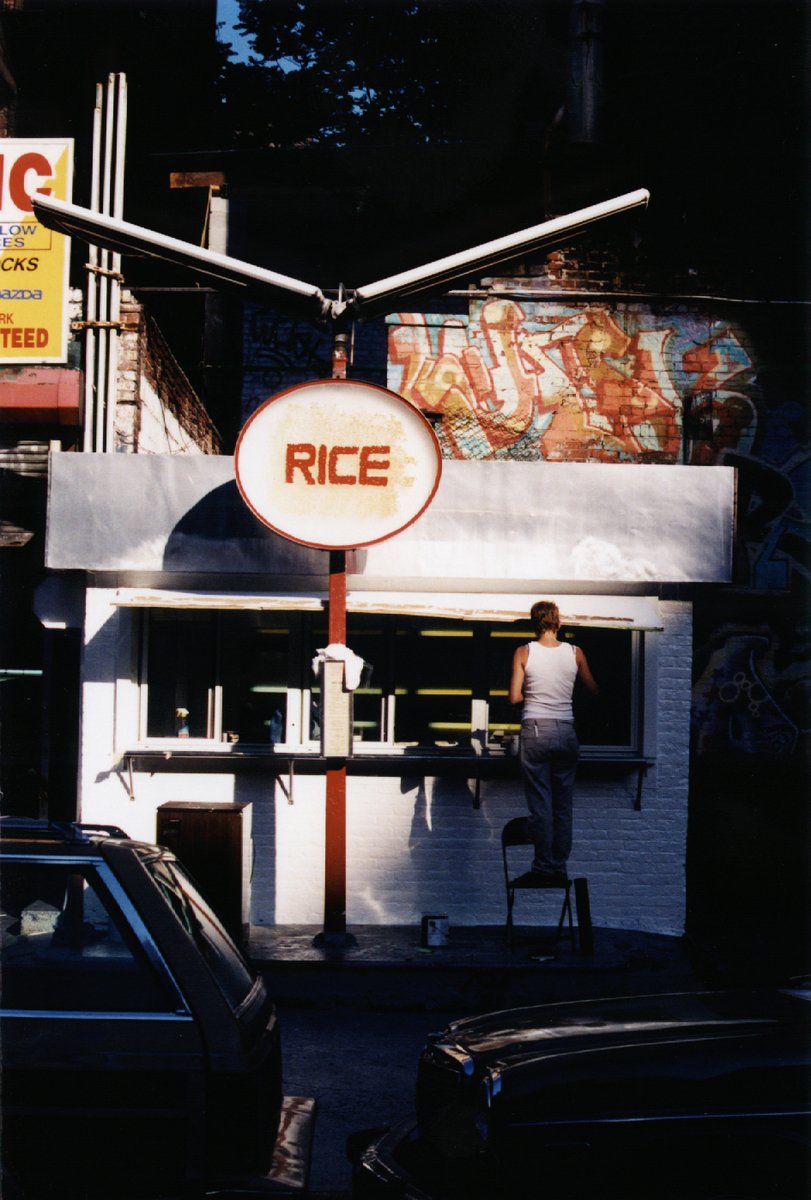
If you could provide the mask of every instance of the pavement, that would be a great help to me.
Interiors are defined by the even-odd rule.
[[[594,928],[592,953],[565,939],[555,942],[555,928],[516,929],[515,945],[505,947],[503,927],[450,927],[447,946],[423,947],[419,927],[350,926],[347,937],[325,945],[316,926],[250,927],[247,951],[275,994],[281,1019],[286,1094],[315,1096],[317,1112],[310,1181],[310,1200],[344,1200],[351,1195],[351,1167],[346,1156],[346,1137],[359,1130],[390,1124],[412,1112],[417,1058],[428,1034],[444,1027],[451,1019],[496,1009],[574,999],[698,989],[705,985],[691,962],[683,939],[631,930]]]
[[[316,926],[251,926],[247,947],[250,959],[269,979],[277,1000],[308,1006],[326,1004],[422,1010],[452,1007],[469,1012],[519,1005],[657,989],[665,976],[676,986],[694,984],[696,975],[681,938],[631,930],[595,929],[591,954],[564,937],[555,942],[554,927],[516,928],[513,947],[505,946],[503,926],[449,928],[447,945],[429,948],[422,945],[420,927],[351,926],[345,944],[322,945],[320,931]]]

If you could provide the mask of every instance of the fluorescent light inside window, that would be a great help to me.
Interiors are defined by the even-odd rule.
[[[430,688],[416,690],[416,695],[421,696],[471,696],[473,692],[469,689]]]

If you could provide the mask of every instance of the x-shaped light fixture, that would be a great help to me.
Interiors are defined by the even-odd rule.
[[[271,305],[297,304],[314,320],[338,322],[374,317],[389,312],[400,298],[433,288],[503,262],[580,231],[599,220],[648,203],[649,191],[643,188],[542,223],[346,292],[341,288],[330,297],[317,286],[98,212],[37,193],[32,197],[35,217],[44,225],[69,236],[77,236],[93,244],[123,254],[154,257],[245,289]]]

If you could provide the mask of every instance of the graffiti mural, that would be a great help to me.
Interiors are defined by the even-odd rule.
[[[296,321],[274,310],[260,308],[248,305],[243,326],[243,377],[242,416],[243,422],[268,397],[294,384],[322,376],[329,371],[330,345],[326,332],[305,321]]]
[[[389,319],[388,386],[422,408],[442,415],[439,431],[446,454],[459,458],[526,458],[574,461],[706,462],[715,460],[722,447],[747,453],[757,432],[753,364],[740,332],[727,322],[716,322],[685,310],[656,315],[647,305],[571,306],[493,299],[472,304],[469,318],[439,314],[401,313]]]
[[[246,304],[243,326],[241,414],[243,422],[270,396],[297,384],[329,376],[332,368],[332,330],[305,320],[297,320],[276,310]],[[381,322],[371,322],[352,331],[352,377],[383,385],[385,381],[385,328]]]
[[[388,318],[388,387],[440,418],[435,425],[445,456],[456,458],[678,463],[735,466],[738,480],[735,584],[754,600],[756,616],[742,620],[697,603],[696,618],[705,629],[698,639],[693,705],[693,748],[698,762],[733,756],[747,760],[799,759],[809,753],[811,696],[808,624],[797,617],[811,577],[811,457],[802,386],[792,365],[803,337],[788,312],[750,314],[740,323],[696,304],[571,304],[502,297],[472,302],[468,315],[403,312]],[[775,597],[780,597],[781,620],[776,620]]]
[[[728,624],[714,630],[708,646],[697,648],[697,658],[705,662],[694,687],[692,713],[694,749],[698,756],[732,752],[760,757],[790,756],[800,747],[801,739],[809,735],[809,696],[811,689],[808,658],[809,629],[779,630],[764,624],[758,627]]]

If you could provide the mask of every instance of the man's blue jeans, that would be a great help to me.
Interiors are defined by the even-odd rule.
[[[565,873],[572,844],[572,802],[579,751],[579,745],[573,722],[548,719],[529,719],[521,722],[520,757],[529,814],[529,830],[536,850],[532,868],[547,874]]]

